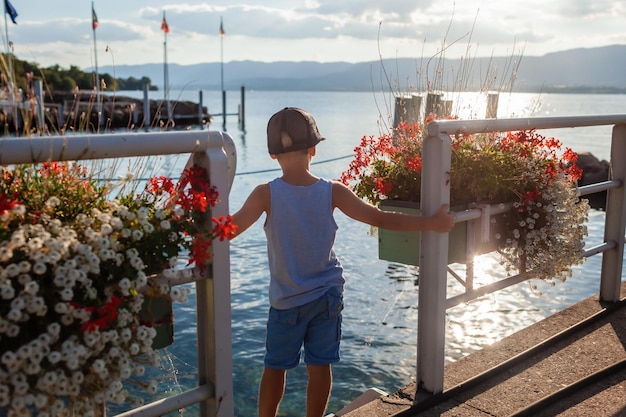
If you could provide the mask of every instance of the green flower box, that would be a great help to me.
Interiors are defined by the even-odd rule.
[[[156,335],[152,344],[152,349],[160,349],[171,345],[174,341],[173,308],[172,300],[168,297],[163,296],[145,295],[140,314],[141,324],[152,327],[156,330]]]
[[[449,233],[448,264],[457,263],[467,263],[475,256],[495,251],[498,247],[498,240],[496,236],[498,232],[497,222],[490,222],[490,237],[488,242],[482,242],[480,232],[480,220],[475,220],[473,225],[468,222],[457,223]],[[420,254],[420,232],[398,232],[379,228],[378,232],[379,250],[379,259],[410,265],[419,266]],[[386,200],[381,205],[381,209],[387,211],[394,211],[416,215],[420,215],[419,203],[390,200]],[[468,228],[474,226],[474,249],[472,254],[467,254],[468,242]],[[458,207],[458,211],[466,208]]]

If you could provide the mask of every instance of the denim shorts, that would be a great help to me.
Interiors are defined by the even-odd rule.
[[[327,293],[315,300],[304,305],[284,310],[280,310],[270,307],[269,316],[267,326],[265,366],[274,369],[290,369],[296,367],[300,361],[302,346],[304,346],[304,362],[311,365],[324,365],[340,361],[339,348],[341,336],[341,329],[343,302],[341,293],[337,290],[331,288]]]

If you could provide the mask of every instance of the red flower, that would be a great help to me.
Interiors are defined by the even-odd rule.
[[[207,265],[210,260],[210,252],[211,240],[206,240],[200,235],[195,235],[193,241],[192,246],[190,250],[190,254],[189,258],[188,265],[195,263],[198,267],[202,269]]]
[[[96,308],[92,307],[84,307],[83,310],[93,313],[95,312],[98,316],[96,318],[86,322],[81,327],[83,331],[95,331],[99,329],[105,330],[113,324],[117,318],[118,314],[118,309],[122,302],[121,298],[111,295],[108,301],[102,305]]]
[[[15,206],[19,204],[19,202],[17,199],[17,194],[16,194],[11,198],[9,198],[6,194],[2,193],[4,194],[0,194],[0,215],[2,215],[6,212],[12,210]]]
[[[173,183],[172,179],[164,176],[157,177],[149,178],[148,182],[147,191],[151,193],[156,195],[161,192],[165,192],[171,195],[176,192],[176,188]]]
[[[383,195],[385,195],[390,192],[393,187],[393,184],[388,179],[384,178],[375,178],[375,187],[377,192]]]
[[[236,234],[238,226],[232,223],[232,216],[228,215],[229,216],[219,216],[219,218],[213,217],[212,220],[215,224],[212,230],[213,235],[219,238],[221,242],[225,239],[232,239]]]

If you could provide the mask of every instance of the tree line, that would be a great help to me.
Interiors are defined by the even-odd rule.
[[[44,68],[36,64],[17,59],[13,55],[10,64],[8,54],[2,54],[1,64],[2,80],[4,85],[10,80],[9,75],[13,77],[13,82],[17,88],[23,91],[31,91],[34,80],[41,80],[46,91],[72,91],[76,89],[83,90],[90,90],[96,87],[96,72],[87,72],[72,64],[67,70],[58,64]],[[126,78],[115,78],[108,73],[98,74],[101,85],[103,91],[135,90],[143,90],[145,84],[150,85],[150,90],[157,90],[157,86],[152,86],[150,78],[145,76],[141,78],[130,77]]]

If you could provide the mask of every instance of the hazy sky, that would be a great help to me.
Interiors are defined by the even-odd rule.
[[[445,46],[446,57],[455,58],[466,56],[508,56],[512,55],[537,56],[550,52],[580,47],[593,47],[626,43],[626,0],[425,0],[185,0],[94,0],[94,7],[98,21],[96,49],[98,66],[164,62],[164,40],[167,39],[167,59],[169,63],[186,64],[240,60],[281,61],[359,62],[398,57],[431,57]],[[94,65],[94,44],[90,0],[9,0],[18,13],[17,24],[3,20],[1,32],[3,51],[7,48],[7,34],[17,58],[47,66],[57,64],[64,68],[74,65],[84,69]],[[161,26],[164,11],[170,31],[166,38]],[[224,39],[219,38],[220,19],[223,19]]]

